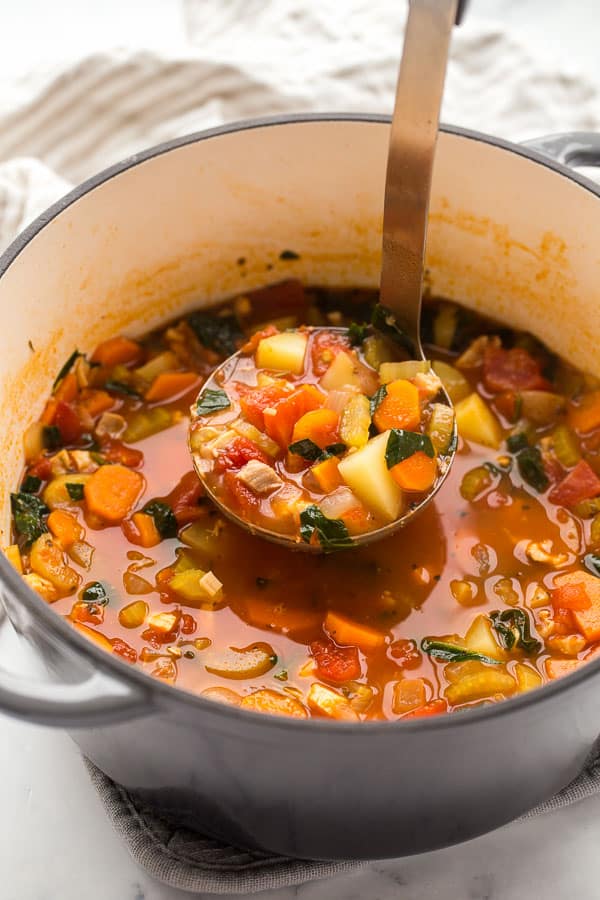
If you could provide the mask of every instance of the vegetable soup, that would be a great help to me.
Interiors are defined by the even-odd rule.
[[[429,716],[496,702],[576,670],[600,650],[600,382],[560,360],[529,334],[515,332],[445,300],[428,300],[423,320],[430,371],[395,372],[389,337],[363,326],[381,313],[375,292],[318,289],[287,281],[240,296],[211,310],[199,310],[137,341],[116,335],[87,354],[75,349],[59,373],[39,421],[31,424],[24,437],[26,467],[12,501],[14,543],[4,551],[27,583],[75,628],[105,649],[156,678],[216,700],[265,713],[355,721]],[[212,440],[209,457],[244,515],[253,516],[265,497],[246,467],[254,460],[277,472],[269,460],[283,460],[291,476],[269,487],[269,512],[281,525],[333,552],[307,556],[252,536],[222,516],[204,495],[187,447],[190,409],[202,428],[211,427],[203,383],[214,367],[246,343],[250,360],[287,395],[303,387],[289,365],[273,373],[272,359],[254,356],[262,341],[301,326],[351,326],[351,343],[337,339],[311,353],[311,378],[320,395],[310,409],[289,403],[280,433],[258,427],[282,398],[264,393]],[[420,414],[440,379],[454,404],[460,444],[451,470],[435,501],[397,535],[365,547],[344,549],[348,537],[378,520],[374,498],[388,497],[390,472],[408,462],[397,490],[409,498],[435,476],[430,462],[444,453],[444,425]],[[415,392],[400,386],[401,404],[381,406],[380,386],[401,381],[419,391],[419,373],[430,380],[418,397],[419,421],[377,420],[408,408]],[[383,435],[396,435],[392,466],[370,458],[344,475],[344,465]],[[297,424],[314,411],[309,430]]]

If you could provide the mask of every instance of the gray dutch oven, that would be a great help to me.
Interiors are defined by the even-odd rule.
[[[507,822],[552,795],[576,775],[600,729],[600,659],[543,689],[468,713],[402,722],[353,724],[268,717],[217,704],[159,682],[88,642],[33,593],[0,554],[0,594],[12,623],[44,663],[48,674],[35,681],[0,669],[0,710],[27,720],[67,729],[85,754],[111,778],[177,814],[182,821],[239,845],[314,859],[380,858],[414,853],[462,841]],[[139,154],[87,181],[37,219],[11,246],[0,262],[0,394],[2,409],[0,500],[4,544],[9,542],[9,493],[22,467],[21,434],[40,411],[54,374],[75,346],[86,350],[118,331],[136,335],[201,303],[290,276],[326,286],[377,286],[388,120],[380,117],[326,115],[243,123],[186,137]],[[559,159],[474,132],[445,127],[440,136],[432,198],[428,261],[433,291],[533,332],[572,362],[600,376],[600,190],[572,172],[565,164],[595,162],[599,155],[599,138],[583,134],[545,140],[540,147]],[[300,259],[280,260],[283,249],[294,249]]]

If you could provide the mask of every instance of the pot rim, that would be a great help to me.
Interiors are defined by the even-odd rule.
[[[62,639],[84,658],[91,657],[107,675],[119,682],[132,680],[139,688],[165,702],[183,703],[233,722],[237,720],[273,729],[295,728],[361,734],[365,737],[400,729],[404,732],[444,730],[450,728],[475,727],[479,721],[509,715],[575,689],[600,671],[600,655],[572,673],[536,689],[492,705],[470,710],[468,715],[440,715],[411,720],[347,722],[324,719],[304,719],[268,715],[208,700],[183,688],[177,688],[152,678],[142,670],[126,663],[115,655],[110,655],[74,629],[23,581],[4,554],[0,552],[0,578],[21,602],[27,606],[50,633]],[[390,124],[389,114],[325,113],[278,115],[238,121],[182,136],[159,144],[123,159],[82,182],[42,213],[18,235],[0,257],[0,279],[30,241],[61,213],[88,193],[120,174],[155,157],[204,140],[253,129],[323,122],[352,122],[360,124]],[[536,150],[482,132],[442,123],[440,130],[445,133],[487,144],[517,155],[550,169],[600,198],[600,185]]]

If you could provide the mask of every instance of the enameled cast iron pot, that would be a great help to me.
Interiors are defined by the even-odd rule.
[[[26,586],[0,553],[0,594],[12,623],[42,659],[49,674],[34,681],[0,670],[0,709],[27,720],[67,728],[86,756],[115,780],[179,814],[183,821],[237,844],[307,858],[377,858],[409,854],[462,841],[507,822],[553,794],[576,775],[600,730],[600,659],[541,690],[468,713],[406,722],[353,724],[268,717],[211,702],[159,682],[101,650],[72,629]],[[182,138],[126,160],[80,186],[41,217],[20,236],[0,261],[0,398],[2,413],[0,496],[4,544],[9,543],[9,492],[21,471],[21,432],[40,411],[54,374],[74,347],[88,349],[119,330],[135,335],[198,304],[292,275],[319,285],[377,285],[388,121],[384,118],[328,115],[245,123]],[[532,331],[573,362],[599,375],[600,190],[537,151],[448,127],[439,136],[427,257],[433,291]],[[545,149],[580,162],[595,161],[599,144],[586,134],[546,142]],[[301,255],[296,261],[278,258],[288,248]]]

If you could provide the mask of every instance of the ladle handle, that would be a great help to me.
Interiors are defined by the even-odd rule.
[[[384,209],[382,253],[381,302],[393,311],[397,321],[414,345],[414,355],[423,358],[419,335],[422,281],[429,199],[442,96],[446,72],[450,38],[454,24],[464,12],[465,3],[458,0],[410,0],[403,52],[398,79],[388,155]]]

